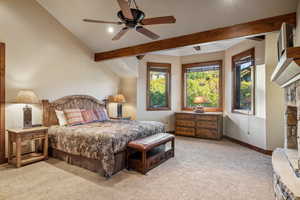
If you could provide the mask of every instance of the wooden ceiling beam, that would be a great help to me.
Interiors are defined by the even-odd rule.
[[[134,46],[104,52],[100,52],[95,54],[95,61],[97,62],[105,60],[123,57],[132,56],[143,54],[150,52],[163,50],[181,47],[191,45],[204,43],[223,40],[236,38],[265,33],[276,31],[280,29],[283,22],[296,26],[296,13],[289,13],[291,14],[282,15],[258,20],[241,24],[210,30],[172,38],[161,40]]]

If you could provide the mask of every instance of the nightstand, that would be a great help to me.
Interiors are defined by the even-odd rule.
[[[110,119],[119,120],[131,120],[131,117],[110,117]]]
[[[24,165],[35,162],[47,159],[48,157],[48,128],[46,127],[40,126],[42,127],[37,127],[25,129],[8,129],[8,161],[10,164],[14,164],[18,168]],[[21,149],[23,140],[24,141],[33,141],[37,142],[35,144],[40,141],[42,142],[43,152],[43,153],[37,153],[22,154]],[[16,156],[13,156],[13,143],[17,144],[16,145]]]

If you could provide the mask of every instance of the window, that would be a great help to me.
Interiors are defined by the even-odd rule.
[[[255,83],[255,52],[254,48],[249,50],[248,50],[232,57],[233,77],[233,92],[232,111],[244,114],[250,114],[254,115],[255,108],[254,103],[255,89],[254,91]]]
[[[171,108],[171,97],[170,93],[171,83],[171,64],[165,63],[149,63],[151,62],[147,63],[147,110],[170,110]]]
[[[182,86],[183,108],[185,110],[191,110],[195,108],[199,104],[195,104],[194,101],[196,97],[203,97],[204,101],[201,106],[205,107],[205,111],[222,111],[222,61],[212,61],[210,62],[195,63],[189,64],[184,64],[182,67],[182,79],[183,81]]]

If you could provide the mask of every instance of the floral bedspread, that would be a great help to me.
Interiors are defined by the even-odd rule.
[[[49,143],[52,148],[74,155],[79,155],[85,157],[99,160],[102,164],[103,168],[106,173],[106,176],[111,176],[113,173],[115,161],[114,154],[119,152],[125,150],[127,143],[134,140],[166,131],[163,123],[151,121],[113,120],[110,121],[93,123],[82,125],[68,127],[58,126],[54,126],[50,127],[48,132],[49,136]]]

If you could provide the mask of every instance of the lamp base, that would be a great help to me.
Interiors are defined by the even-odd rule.
[[[205,111],[204,112],[204,107],[200,106],[197,106],[194,110],[195,113],[204,113]]]
[[[23,108],[23,127],[24,129],[31,128],[32,128],[32,108],[27,105]]]
[[[123,116],[123,105],[120,103],[118,103],[117,106],[117,116],[118,118],[122,118]]]

